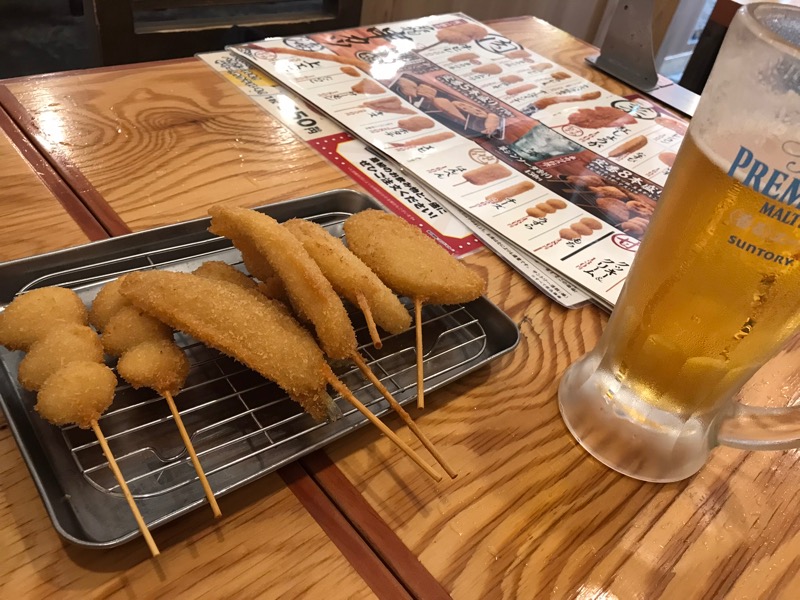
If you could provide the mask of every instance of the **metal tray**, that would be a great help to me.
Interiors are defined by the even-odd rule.
[[[345,416],[335,423],[316,423],[274,385],[233,360],[179,333],[175,339],[186,351],[193,367],[184,389],[175,399],[215,494],[223,495],[363,426],[367,420],[347,403],[336,398]],[[92,431],[49,425],[34,412],[35,395],[22,389],[17,380],[17,368],[24,354],[0,349],[0,403],[56,530],[67,540],[86,547],[103,548],[119,545],[140,535]],[[128,271],[155,268],[190,271],[206,260],[222,260],[240,267],[241,257],[228,240],[210,235],[206,218],[94,243],[85,246],[0,264],[0,305],[5,306],[20,291],[52,285],[71,287],[89,304],[102,285]],[[101,418],[102,428],[148,526],[153,529],[207,502],[164,400],[150,390],[134,390],[121,382],[113,405]],[[482,298],[463,306],[424,306],[425,391],[433,391],[513,349],[520,339],[516,325],[490,301]],[[380,352],[371,345],[361,314],[354,311],[352,315],[362,355],[401,404],[416,398],[414,330],[385,338]],[[370,197],[344,189],[256,209],[282,221],[297,216],[320,222],[334,235],[342,236],[342,222],[352,213],[380,206]],[[376,415],[388,413],[388,404],[352,365],[334,365],[336,373]]]

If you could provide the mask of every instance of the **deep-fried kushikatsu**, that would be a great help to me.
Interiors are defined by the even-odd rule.
[[[181,390],[190,371],[189,361],[182,350],[175,343],[172,330],[166,325],[135,306],[122,296],[121,291],[127,275],[104,286],[95,298],[90,315],[93,321],[101,324],[103,346],[108,353],[119,358],[117,365],[117,373],[136,389],[144,387],[152,389],[165,398],[215,517],[222,516],[219,507],[173,398]]]
[[[336,292],[361,309],[368,321],[373,319],[376,324],[389,333],[396,334],[408,329],[411,324],[410,314],[392,291],[377,277],[373,271],[356,256],[338,239],[332,236],[321,225],[300,219],[293,219],[283,224],[294,236],[299,239],[310,256],[317,264]],[[376,347],[381,348],[380,340],[376,334],[372,337]]]
[[[236,244],[241,237],[257,249],[262,259],[268,263],[280,278],[293,306],[300,316],[312,322],[323,350],[329,358],[352,360],[442,465],[451,477],[455,477],[455,473],[443,460],[441,456],[413,422],[408,414],[375,375],[359,354],[354,332],[341,300],[314,260],[305,249],[303,245],[289,230],[270,217],[252,210],[212,207],[212,232],[222,233]]]
[[[353,215],[345,221],[344,229],[348,246],[352,252],[371,268],[386,285],[397,293],[413,298],[421,298],[424,302],[434,304],[456,304],[474,300],[485,291],[486,284],[482,278],[452,256],[431,238],[398,216],[376,210],[366,210]]]
[[[315,419],[336,418],[340,411],[325,390],[326,383],[321,371],[325,359],[310,333],[289,317],[278,304],[229,282],[217,281],[183,273],[153,271],[130,274],[122,288],[122,293],[135,305],[171,327],[189,334],[206,344],[240,361],[266,378],[276,382]]]
[[[357,348],[355,333],[344,306],[317,265],[309,256],[298,239],[271,217],[249,209],[217,206],[209,210],[212,217],[210,232],[230,238],[238,249],[252,247],[261,259],[268,263],[272,270],[281,279],[292,306],[301,318],[312,323],[323,351],[330,358],[340,360],[349,358]]]
[[[130,275],[121,292],[135,304],[153,316],[238,360],[281,387],[313,417],[319,420],[340,417],[340,411],[326,391],[326,385],[330,384],[431,476],[440,481],[441,476],[419,457],[374,415],[335,377],[310,333],[297,323],[283,305],[237,285],[181,273],[161,272],[145,272]]]
[[[415,307],[417,362],[418,408],[424,408],[423,362],[421,322],[421,307],[423,303],[440,304],[456,304],[474,300],[484,292],[486,285],[483,279],[449,254],[432,239],[399,217],[377,210],[367,210],[358,213],[347,219],[344,226],[348,247],[365,263],[394,291],[414,299]]]
[[[103,363],[102,345],[95,332],[86,326],[88,314],[80,298],[71,289],[48,287],[35,290],[18,297],[8,305],[0,316],[0,343],[12,349],[29,349],[30,353],[22,360],[18,375],[24,388],[38,391],[35,408],[41,417],[56,425],[75,424],[80,427],[93,429],[114,475],[153,556],[157,556],[159,552],[112,454],[98,423],[99,418],[113,402],[117,380],[112,370]]]
[[[15,298],[0,315],[0,344],[12,350],[28,350],[31,345],[43,337],[58,325],[69,323],[84,325],[88,323],[87,311],[82,301],[72,290],[58,287],[46,287],[30,291]]]

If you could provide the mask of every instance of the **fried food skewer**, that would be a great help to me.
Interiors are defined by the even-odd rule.
[[[136,389],[143,387],[151,388],[166,400],[175,423],[215,518],[221,518],[221,511],[173,398],[182,388],[190,369],[188,359],[174,341],[171,330],[157,319],[142,313],[120,294],[125,275],[103,287],[97,296],[90,312],[93,321],[103,332],[104,345],[109,353],[119,357],[117,368],[118,374]]]
[[[242,363],[278,385],[307,412],[318,421],[328,418],[335,419],[342,414],[325,390],[326,383],[321,373],[324,356],[310,333],[297,323],[280,304],[228,282],[208,279],[189,274],[164,271],[131,273],[122,288],[123,295],[140,308],[173,328],[184,332]]]
[[[410,319],[399,301],[374,274],[339,242],[318,225],[298,220],[288,227],[281,225],[272,218],[252,210],[223,207],[211,207],[212,220],[211,231],[229,237],[237,247],[256,251],[259,256],[280,278],[295,310],[310,321],[315,329],[323,351],[329,358],[357,360],[358,348],[353,329],[341,300],[315,260],[305,249],[306,241],[343,291],[356,298],[359,291],[368,291],[388,327],[403,327]],[[379,390],[392,406],[400,405],[382,385]],[[398,323],[393,323],[391,318],[399,315]],[[296,230],[304,241],[293,235]],[[394,310],[393,302],[399,310]]]
[[[345,246],[341,241],[330,234],[321,226],[315,223],[300,219],[288,220],[284,225],[301,243],[304,249],[317,265],[336,293],[359,307],[365,316],[372,341],[376,348],[380,349],[382,345],[375,326],[376,322],[389,333],[396,334],[410,328],[410,315],[395,294],[385,285],[371,269]]]
[[[404,442],[370,411],[364,404],[359,401],[345,385],[345,384],[338,379],[326,363],[324,371],[324,375],[328,383],[346,400],[350,403],[411,459],[429,475],[438,482],[442,480],[442,476],[423,460]]]
[[[424,394],[421,303],[456,304],[474,300],[485,291],[485,282],[418,229],[397,216],[376,210],[367,210],[354,215],[345,222],[344,228],[350,250],[372,269],[394,292],[413,298],[415,306],[417,366],[418,408],[424,408]]]
[[[130,274],[122,288],[123,295],[136,305],[155,317],[242,362],[268,379],[274,381],[311,414],[320,420],[320,401],[323,396],[339,411],[325,391],[326,384],[332,382],[333,387],[371,421],[395,443],[438,481],[441,477],[355,398],[349,390],[332,373],[311,334],[300,326],[287,311],[274,302],[228,281],[207,279],[183,273],[159,271]]]
[[[103,362],[102,345],[95,332],[87,327],[88,314],[82,301],[74,291],[58,287],[46,287],[31,291],[13,300],[0,315],[0,344],[14,350],[24,350],[29,352],[20,364],[19,379],[25,389],[38,392],[35,410],[47,421],[58,426],[74,423],[83,429],[92,428],[137,524],[153,556],[157,556],[159,551],[120,471],[98,424],[98,419],[112,403],[117,380],[113,373]]]
[[[318,266],[308,255],[300,241],[286,228],[270,217],[249,209],[220,206],[213,206],[209,211],[212,217],[210,232],[230,238],[236,247],[248,247],[257,252],[283,282],[292,307],[301,318],[311,322],[321,346],[326,355],[335,360],[347,359],[357,346],[356,337],[345,308]]]

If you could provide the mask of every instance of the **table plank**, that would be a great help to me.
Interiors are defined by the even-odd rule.
[[[607,316],[592,306],[568,312],[542,297],[487,251],[465,260],[489,280],[488,296],[519,324],[523,339],[517,351],[426,398],[426,411],[412,415],[460,474],[456,480],[433,486],[384,439],[367,430],[330,446],[328,454],[401,539],[455,598],[553,598],[592,597],[645,598],[723,598],[789,597],[800,576],[800,516],[791,507],[800,484],[797,452],[749,453],[724,448],[715,450],[708,465],[696,477],[674,484],[650,484],[629,479],[602,466],[579,447],[560,419],[556,397],[558,381],[565,368],[597,343]],[[594,49],[535,18],[493,24],[499,31],[619,95],[632,91],[583,62]],[[800,381],[800,349],[794,348],[768,365],[745,395],[754,402],[790,403]],[[425,451],[396,418],[387,421],[414,449]]]
[[[210,595],[222,598],[239,594],[252,597],[297,597],[372,598],[376,589],[385,597],[407,597],[404,589],[333,506],[324,506],[325,497],[309,477],[295,473],[288,489],[277,473],[219,500],[225,517],[217,523],[202,509],[154,532],[163,554],[157,561],[148,560],[147,548],[136,542],[108,551],[85,550],[62,541],[53,529],[4,420],[0,417],[0,459],[4,465],[0,493],[0,542],[10,557],[0,568],[0,596],[5,597],[46,597],[54,594],[112,596]],[[88,242],[89,238],[63,208],[6,136],[0,138],[0,156],[4,166],[0,178],[6,196],[0,201],[0,215],[3,219],[0,259],[9,259]],[[59,111],[41,113],[42,127],[30,134],[48,134],[48,143],[69,148],[72,142],[60,137],[68,132],[84,135],[87,129],[74,129]],[[191,214],[163,213],[149,204],[144,212],[167,218],[155,224],[181,220],[204,214],[205,208]],[[94,221],[93,239],[109,235]],[[73,194],[82,217],[95,219]],[[344,557],[337,545],[344,548],[361,573]],[[299,488],[303,503],[289,490]],[[76,188],[88,192],[78,179]],[[314,509],[314,518],[303,506]],[[336,545],[327,535],[335,533]]]
[[[87,234],[60,203],[34,168],[23,156],[22,151],[6,133],[6,128],[14,126],[0,108],[0,186],[0,221],[2,228],[0,239],[0,261],[10,260],[90,242],[89,235],[93,234],[92,225],[97,226],[96,222],[89,225]],[[72,201],[80,205],[76,196]]]
[[[0,565],[0,594],[3,598],[90,597],[196,597],[206,593],[211,597],[298,597],[373,598],[372,592],[277,475],[271,475],[219,500],[224,518],[215,523],[207,510],[198,510],[155,531],[154,535],[162,553],[158,559],[150,560],[146,546],[140,541],[110,550],[92,550],[80,548],[62,540],[53,529],[7,426],[4,422],[0,428],[0,538],[4,559]]]
[[[75,186],[90,205],[108,213],[109,208],[134,231],[205,216],[209,206],[219,203],[252,206],[298,197],[340,187],[356,188],[355,184],[198,59],[133,66],[119,70],[99,70],[36,78],[24,78],[7,82],[0,100],[59,166],[63,176]]]

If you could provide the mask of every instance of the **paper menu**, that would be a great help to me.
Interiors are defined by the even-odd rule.
[[[652,213],[668,170],[670,156],[680,142],[682,123],[642,104],[615,96],[461,15],[445,15],[409,22],[293,38],[268,40],[236,49],[325,112],[378,151],[392,158],[438,193],[495,232],[579,283],[608,305],[614,302],[634,251]],[[374,79],[369,86],[360,72],[344,73],[340,60],[362,61]],[[548,201],[561,198],[569,203],[565,212],[548,212]],[[307,56],[288,58],[280,49],[286,45],[302,47]],[[596,262],[607,266],[602,278],[595,269]],[[358,83],[344,82],[337,70]],[[326,58],[332,51],[337,54],[333,61]],[[402,127],[400,117],[413,128]]]
[[[275,117],[334,164],[358,182],[389,209],[421,227],[454,255],[459,256],[479,248],[480,244],[473,235],[473,231],[504,260],[513,266],[529,281],[554,300],[569,308],[587,302],[588,297],[557,273],[543,265],[526,260],[515,250],[474,221],[465,221],[462,214],[456,218],[444,208],[445,203],[442,198],[425,190],[388,160],[377,155],[331,120],[309,108],[296,96],[279,86],[261,72],[251,68],[233,54],[226,52],[214,52],[197,55],[212,68],[246,94],[258,105]]]

